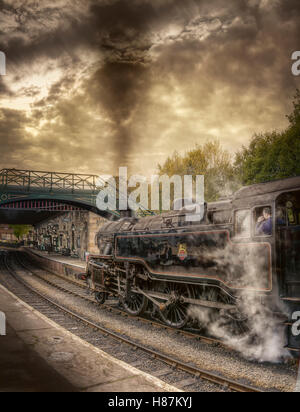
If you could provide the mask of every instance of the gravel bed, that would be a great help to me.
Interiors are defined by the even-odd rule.
[[[267,390],[293,391],[295,386],[297,374],[297,368],[296,363],[282,364],[259,363],[244,359],[237,353],[223,347],[205,343],[187,338],[183,336],[175,334],[171,334],[166,331],[155,328],[150,325],[141,323],[129,318],[123,317],[99,308],[74,296],[67,295],[33,276],[30,276],[19,268],[16,268],[18,275],[21,275],[30,285],[59,303],[59,302],[68,308],[82,314],[89,319],[142,344],[152,347],[162,352],[173,356],[187,363],[192,363],[204,370],[224,375],[230,379],[235,380]]]
[[[150,373],[157,370],[161,370],[162,367],[166,368],[166,365],[156,359],[152,359],[149,355],[142,351],[135,350],[126,344],[122,344],[109,336],[103,335],[90,329],[74,319],[61,313],[58,309],[56,313],[51,304],[45,311],[45,304],[41,303],[42,298],[37,297],[34,293],[29,291],[13,278],[6,275],[3,283],[3,274],[0,272],[0,282],[20,296],[28,303],[38,307],[43,307],[42,313],[43,313],[59,324],[64,327],[68,324],[67,329],[82,338],[110,354],[130,364],[139,363],[136,367],[140,370],[144,370]],[[161,380],[174,385],[183,381],[190,379],[190,375],[179,371],[173,371],[170,367],[170,376],[164,376]],[[202,392],[212,391],[215,392],[221,390],[220,385],[207,385],[207,381],[199,379],[195,386]],[[97,338],[97,346],[93,341]],[[189,386],[187,390],[192,391]],[[187,389],[179,387],[181,389]]]

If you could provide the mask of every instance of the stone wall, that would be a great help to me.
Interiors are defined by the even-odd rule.
[[[84,260],[87,252],[91,254],[95,254],[99,253],[98,247],[95,244],[95,236],[99,229],[106,221],[105,219],[93,213],[86,211],[75,211],[62,214],[54,218],[46,220],[35,226],[34,242],[42,250],[47,250],[50,246],[53,251],[60,253],[64,249],[70,249],[71,253],[79,257]]]
[[[1,224],[0,227],[0,241],[17,241],[17,239],[14,234],[14,231],[9,225],[5,224]]]

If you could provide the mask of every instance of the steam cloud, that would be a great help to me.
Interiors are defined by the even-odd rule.
[[[204,254],[206,258],[213,259],[216,263],[220,270],[225,267],[227,272],[227,280],[234,280],[236,284],[237,273],[241,272],[242,276],[237,283],[245,288],[239,293],[238,306],[239,312],[247,318],[246,324],[247,330],[240,335],[236,334],[229,326],[231,320],[225,312],[220,311],[216,316],[212,309],[189,306],[188,313],[190,317],[199,321],[199,325],[207,330],[209,334],[220,339],[227,345],[242,354],[243,357],[261,362],[279,362],[291,356],[285,348],[284,327],[281,320],[276,318],[269,305],[264,303],[260,294],[251,290],[265,287],[265,281],[262,274],[266,274],[265,260],[262,255],[253,249],[244,248],[239,251],[233,251],[231,245],[222,250],[218,250],[212,253],[208,251]],[[278,298],[273,304],[277,312],[284,314],[285,312],[284,304]],[[276,289],[276,285],[272,287]]]

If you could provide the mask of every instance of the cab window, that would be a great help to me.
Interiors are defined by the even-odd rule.
[[[251,235],[251,213],[249,209],[245,209],[247,210],[239,210],[235,212],[235,233],[237,237],[250,237]]]
[[[265,206],[263,207],[258,207],[254,209],[254,214],[253,218],[254,222],[254,232],[255,236],[271,236],[273,232],[273,228],[272,207],[270,206]]]
[[[286,204],[286,214],[289,227],[297,224],[297,214],[292,201],[288,201]]]
[[[276,204],[276,223],[277,227],[294,227],[300,225],[300,191],[293,192],[289,192],[281,194],[278,198]]]

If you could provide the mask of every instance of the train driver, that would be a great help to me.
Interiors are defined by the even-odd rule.
[[[271,208],[267,207],[263,209],[263,215],[259,217],[256,226],[256,235],[272,235],[272,215]]]

